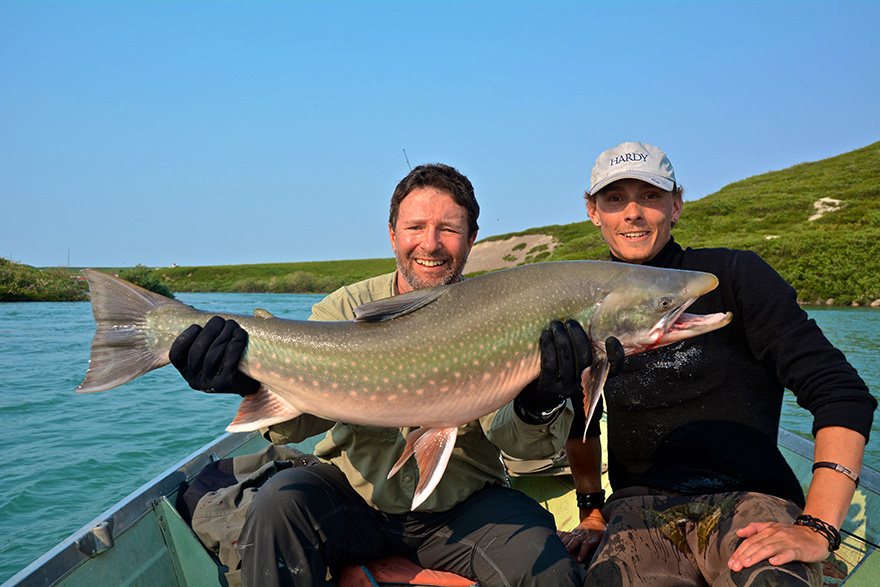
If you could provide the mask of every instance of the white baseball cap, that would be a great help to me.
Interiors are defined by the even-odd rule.
[[[622,179],[638,179],[657,186],[666,191],[673,191],[676,185],[676,181],[672,164],[662,150],[654,146],[639,142],[624,142],[600,154],[592,170],[591,179],[590,195],[593,195],[606,186],[615,181]]]

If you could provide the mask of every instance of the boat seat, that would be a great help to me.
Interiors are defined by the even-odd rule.
[[[344,569],[338,582],[339,587],[377,587],[383,585],[409,585],[439,587],[478,587],[474,581],[449,572],[430,570],[421,567],[402,556],[395,555],[387,557],[361,565],[352,565]]]

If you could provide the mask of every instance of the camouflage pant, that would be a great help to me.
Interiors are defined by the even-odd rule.
[[[736,536],[735,531],[753,521],[777,521],[790,524],[801,511],[797,506],[786,500],[761,494],[740,492],[693,496],[641,495],[613,500],[602,510],[609,528],[590,565],[586,585],[601,587],[632,586],[714,586],[733,587],[780,586],[817,587],[822,585],[821,563],[792,563],[775,567],[765,560],[738,573],[727,568],[728,560],[742,540]]]

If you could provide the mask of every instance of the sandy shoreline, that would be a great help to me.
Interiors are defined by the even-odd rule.
[[[465,267],[465,274],[483,271],[490,271],[517,266],[526,261],[528,257],[534,257],[544,252],[551,252],[558,244],[552,236],[540,235],[533,235],[518,236],[503,240],[495,240],[476,243],[472,249]]]

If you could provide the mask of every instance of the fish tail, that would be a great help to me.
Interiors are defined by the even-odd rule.
[[[91,348],[89,366],[84,380],[77,389],[77,393],[88,393],[107,390],[128,382],[152,370],[168,364],[167,349],[159,350],[150,345],[144,317],[153,309],[170,304],[182,304],[178,301],[149,291],[109,274],[85,268],[83,272],[89,283],[93,315],[97,325]]]

